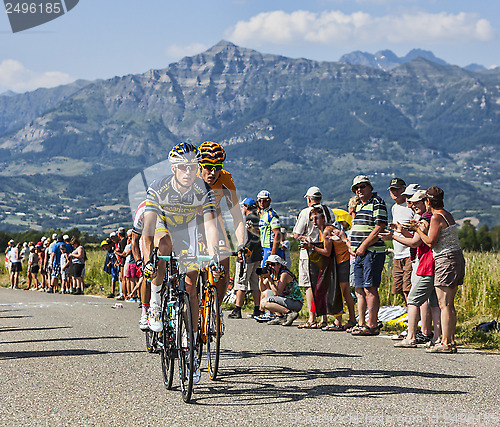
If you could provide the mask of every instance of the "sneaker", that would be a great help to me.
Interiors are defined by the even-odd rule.
[[[148,325],[150,330],[154,332],[161,332],[163,328],[163,326],[161,316],[161,310],[160,306],[156,303],[152,303],[151,302],[150,307],[148,314]]]
[[[256,316],[254,319],[258,322],[260,323],[267,322],[274,319],[275,317],[276,316],[270,313],[265,313],[265,314],[260,316]]]
[[[407,330],[404,331],[399,334],[395,335],[394,335],[390,338],[393,340],[403,340],[407,335]]]
[[[273,319],[268,321],[267,324],[268,325],[281,325],[286,320],[286,316],[277,316]]]
[[[282,324],[282,326],[291,326],[296,318],[298,317],[299,313],[294,311],[291,311],[285,315],[285,320]]]
[[[433,334],[428,335],[424,335],[421,331],[417,331],[416,335],[415,336],[415,341],[417,345],[424,345],[428,342],[433,338]]]
[[[142,331],[147,331],[149,328],[148,319],[148,315],[146,314],[144,315],[142,315],[139,322],[139,326]]]
[[[109,293],[107,296],[107,298],[115,298],[115,294],[113,293]]]
[[[241,308],[235,308],[228,316],[228,318],[237,319],[242,319]]]
[[[249,316],[253,318],[264,315],[265,313],[266,312],[259,310],[261,309],[257,310],[254,309],[253,314],[252,314]]]
[[[394,342],[394,347],[407,348],[417,348],[417,344],[415,339],[411,341],[406,338],[404,338],[404,339],[395,343]]]

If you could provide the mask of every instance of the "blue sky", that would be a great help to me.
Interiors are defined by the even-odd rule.
[[[67,83],[80,78],[93,80],[163,68],[185,56],[202,52],[222,39],[263,52],[328,61],[337,61],[342,54],[357,50],[372,52],[389,48],[401,57],[414,47],[431,50],[439,57],[452,64],[464,66],[474,62],[488,67],[500,65],[500,2],[496,0],[312,0],[305,1],[285,0],[194,0],[190,1],[156,0],[80,0],[79,4],[64,16],[34,29],[12,34],[4,8],[0,4],[0,93],[6,90],[20,92]]]

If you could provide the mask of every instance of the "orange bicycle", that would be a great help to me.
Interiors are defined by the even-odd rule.
[[[205,345],[207,354],[207,366],[210,379],[215,380],[217,376],[218,372],[220,356],[220,341],[223,334],[223,327],[221,319],[217,289],[214,283],[214,279],[211,267],[208,265],[200,269],[200,273],[198,277],[198,291],[200,306],[200,310],[198,334],[198,363],[201,364],[203,344]],[[220,256],[238,256],[238,252],[228,252],[220,253],[216,251],[215,259],[220,266]],[[229,274],[229,272],[224,273]]]

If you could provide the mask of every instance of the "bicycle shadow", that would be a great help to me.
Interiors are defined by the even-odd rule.
[[[352,397],[360,398],[365,397],[381,399],[389,395],[404,394],[429,395],[457,395],[468,394],[464,391],[452,390],[436,390],[420,387],[389,385],[384,381],[379,381],[380,384],[356,384],[356,380],[366,378],[382,380],[398,377],[417,377],[433,379],[434,381],[454,379],[466,379],[475,377],[413,371],[371,370],[358,370],[346,368],[338,369],[302,369],[279,366],[252,366],[222,369],[220,373],[220,380],[215,382],[201,383],[196,386],[192,402],[202,405],[221,406],[238,406],[242,405],[255,406],[294,402],[323,396],[347,398]],[[352,378],[352,384],[339,384],[334,381],[342,378]],[[317,384],[318,380],[327,384]],[[309,386],[309,382],[317,383]]]
[[[362,357],[359,355],[346,354],[330,352],[308,351],[285,351],[267,350],[257,351],[259,352],[243,350],[241,351],[236,351],[224,349],[221,349],[220,354],[221,360],[236,360],[247,359],[255,357],[259,358],[264,357],[269,357],[273,358],[280,357],[329,357],[327,358],[336,357],[347,358],[358,357]]]

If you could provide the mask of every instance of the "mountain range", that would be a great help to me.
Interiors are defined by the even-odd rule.
[[[338,61],[356,65],[363,65],[387,71],[409,62],[417,58],[421,58],[441,65],[449,65],[447,62],[437,57],[430,51],[419,49],[413,49],[403,57],[398,57],[395,53],[390,50],[382,50],[373,54],[366,52],[357,51],[346,54],[341,57]],[[478,64],[471,64],[463,68],[466,70],[474,72],[480,72],[487,71],[486,67]]]
[[[131,209],[128,202],[128,182],[139,172],[165,159],[171,147],[181,140],[198,144],[207,139],[220,142],[228,152],[227,169],[232,172],[241,197],[254,196],[262,187],[271,191],[274,205],[281,214],[294,216],[304,204],[303,195],[310,185],[320,185],[326,201],[334,207],[344,207],[350,195],[350,183],[356,174],[367,173],[386,202],[392,202],[386,188],[392,176],[398,176],[424,186],[439,185],[445,190],[447,207],[459,218],[474,216],[484,223],[497,225],[500,202],[499,132],[500,128],[500,69],[473,71],[450,65],[417,50],[410,52],[397,66],[349,63],[367,59],[357,53],[346,55],[338,62],[321,62],[261,53],[223,40],[206,51],[171,64],[163,69],[92,82],[82,81],[52,89],[42,89],[24,94],[0,96],[0,172],[2,229],[72,226],[99,233],[131,220]],[[383,51],[374,55],[385,64],[393,63],[398,58]]]

